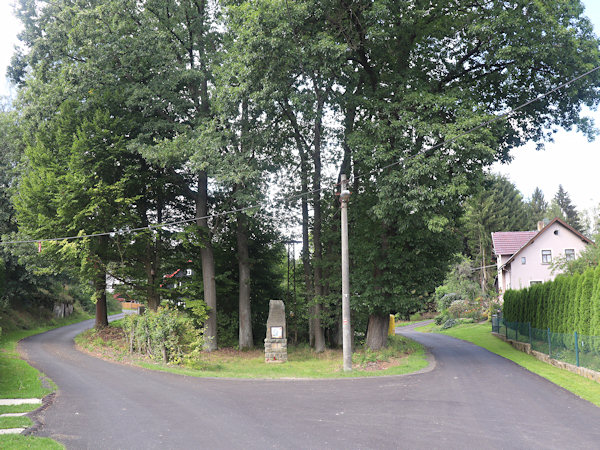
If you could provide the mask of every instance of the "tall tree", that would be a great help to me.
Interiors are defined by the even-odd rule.
[[[189,0],[181,2],[154,0],[139,2],[132,0],[93,1],[80,4],[65,0],[50,3],[22,0],[19,10],[26,29],[21,37],[30,52],[18,56],[13,64],[13,76],[28,87],[30,102],[36,105],[29,114],[49,114],[58,97],[75,95],[81,98],[98,89],[111,89],[121,93],[132,116],[143,119],[143,128],[130,136],[129,146],[140,152],[153,164],[160,164],[180,188],[180,194],[195,204],[195,213],[202,241],[202,267],[204,298],[209,307],[209,317],[206,327],[206,346],[210,349],[216,348],[216,286],[210,214],[209,170],[214,166],[206,163],[214,153],[198,145],[197,130],[211,117],[210,90],[213,62],[219,46],[219,34],[216,18],[218,3],[211,0]],[[149,266],[148,273],[153,284],[161,279],[157,270]],[[62,85],[55,83],[65,73],[69,80]],[[32,76],[25,78],[23,68],[31,67]],[[191,160],[194,155],[199,155],[197,164]],[[218,158],[210,161],[218,163]]]
[[[464,222],[468,248],[468,252],[480,269],[478,273],[482,292],[486,293],[489,287],[489,281],[494,279],[490,275],[493,271],[489,266],[493,264],[493,260],[491,252],[491,233],[498,231],[519,231],[528,228],[528,209],[520,193],[512,182],[505,177],[496,175],[487,175],[479,191],[470,197],[466,203]]]
[[[326,346],[322,322],[322,304],[325,293],[325,282],[323,274],[323,258],[322,229],[324,221],[322,210],[322,177],[323,154],[326,148],[328,133],[325,117],[333,95],[335,79],[332,75],[338,70],[343,47],[328,37],[326,27],[327,7],[316,1],[288,2],[277,0],[264,0],[257,2],[231,2],[228,12],[238,37],[237,44],[243,46],[244,52],[238,52],[246,64],[245,76],[259,81],[261,87],[258,93],[261,97],[268,95],[276,107],[268,112],[280,117],[287,122],[287,127],[296,147],[302,190],[308,194],[301,198],[303,237],[303,256],[306,284],[310,287],[313,312],[311,327],[316,352],[322,352]],[[308,221],[310,204],[313,211],[312,221]],[[268,60],[262,56],[266,53],[272,56]],[[308,242],[312,230],[312,240]],[[312,243],[312,259],[310,249]]]
[[[119,122],[109,116],[108,111],[93,109],[85,114],[77,110],[79,103],[70,101],[64,103],[56,117],[41,131],[37,133],[37,139],[26,149],[27,165],[18,187],[19,194],[14,199],[22,234],[45,238],[55,238],[57,229],[69,235],[90,235],[120,228],[132,223],[132,208],[135,204],[137,190],[132,187],[137,171],[131,167]],[[96,328],[107,326],[106,293],[107,267],[110,261],[111,236],[102,234],[77,241],[61,244],[63,253],[72,258],[74,252],[78,252],[82,276],[94,284],[96,309]],[[62,251],[56,251],[55,256],[59,257]]]
[[[367,342],[374,345],[381,345],[386,315],[399,308],[412,290],[406,282],[429,270],[439,280],[446,268],[451,254],[420,252],[422,264],[409,264],[406,257],[418,249],[419,236],[427,236],[427,248],[434,249],[437,243],[448,242],[454,235],[461,202],[469,193],[485,164],[506,159],[509,149],[531,139],[542,141],[546,131],[557,125],[569,127],[576,124],[586,132],[589,124],[580,114],[580,104],[597,105],[598,74],[592,75],[584,83],[572,85],[568,93],[555,92],[523,108],[508,121],[498,121],[468,134],[462,133],[491,118],[490,114],[523,104],[554,86],[598,64],[598,43],[578,1],[553,2],[552,7],[524,1],[480,4],[466,1],[455,2],[381,1],[332,2],[330,18],[335,36],[348,44],[347,78],[343,83],[347,117],[356,117],[346,142],[350,145],[357,192],[371,192],[371,202],[360,210],[376,223],[363,229],[377,237],[378,256],[369,260],[364,257],[374,252],[355,254],[355,267],[370,267],[367,277],[354,276],[353,285],[361,289],[360,305],[368,304],[375,331],[368,330]],[[404,251],[396,253],[396,246],[404,246]],[[393,294],[404,287],[405,295]],[[356,240],[369,239],[362,235]]]
[[[548,203],[545,199],[543,193],[539,187],[536,187],[528,203],[529,229],[536,229],[537,223],[538,221],[542,221],[546,217],[546,213],[548,208]]]
[[[555,195],[554,200],[556,204],[560,209],[567,223],[577,230],[582,232],[582,227],[579,220],[579,215],[575,207],[572,203],[569,195],[564,189],[562,185],[559,185],[557,192]]]

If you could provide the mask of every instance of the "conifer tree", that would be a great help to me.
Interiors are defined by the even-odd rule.
[[[600,337],[600,265],[598,265],[594,271],[595,286],[592,297],[591,306],[590,335],[591,335]],[[597,350],[600,350],[600,339],[598,339],[598,346]]]
[[[567,223],[577,230],[581,232],[582,231],[582,227],[579,219],[579,215],[575,207],[572,203],[569,195],[564,189],[562,185],[559,185],[558,191],[555,195],[554,199],[556,203],[560,208],[563,213]]]
[[[532,324],[533,328],[541,328],[543,321],[542,317],[544,312],[545,300],[549,291],[549,287],[548,283],[544,283],[543,288],[536,306],[535,318]]]
[[[578,295],[581,291],[580,287],[582,279],[582,276],[579,274],[575,274],[571,279],[570,283],[569,292],[569,308],[567,318],[568,316],[568,323],[567,332],[570,333],[576,331],[577,320],[578,302]]]
[[[590,335],[591,304],[592,295],[593,293],[594,269],[590,268],[584,272],[582,277],[583,279],[578,305],[577,330],[581,335]]]
[[[544,195],[540,188],[536,187],[533,193],[531,198],[527,204],[528,208],[528,213],[529,225],[530,229],[536,229],[537,222],[543,220],[546,216],[546,212],[548,208],[548,202],[545,200]]]
[[[567,325],[568,303],[569,296],[568,295],[568,278],[563,275],[559,275],[555,281],[558,282],[559,300],[560,323],[558,331],[562,333],[567,333]]]

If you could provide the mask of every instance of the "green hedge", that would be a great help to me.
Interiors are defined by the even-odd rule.
[[[600,336],[600,265],[595,268],[590,268],[582,274],[576,274],[572,276],[559,275],[555,280],[540,284],[536,284],[528,288],[519,290],[509,290],[505,292],[503,312],[505,319],[511,322],[530,322],[532,327],[540,329],[550,328],[552,332],[571,333],[575,331],[582,335]]]

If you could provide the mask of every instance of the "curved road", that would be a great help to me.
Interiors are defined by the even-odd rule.
[[[89,321],[32,337],[19,344],[29,361],[57,383],[59,389],[52,404],[38,413],[35,435],[49,436],[74,449],[233,449],[296,448],[300,449],[351,448],[444,448],[522,448],[590,449],[600,447],[600,409],[509,361],[471,344],[442,335],[402,332],[428,347],[435,358],[433,370],[406,376],[335,380],[239,380],[194,378],[146,370],[99,360],[74,349],[72,338],[93,323]]]

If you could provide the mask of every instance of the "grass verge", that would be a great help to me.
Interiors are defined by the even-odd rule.
[[[30,427],[33,423],[29,417],[23,416],[18,416],[16,417],[0,417],[0,429],[19,428],[26,428]]]
[[[66,319],[46,319],[18,316],[19,320],[11,322],[5,321],[1,323],[3,329],[0,338],[0,398],[41,398],[53,391],[55,387],[51,380],[46,379],[47,384],[52,387],[44,387],[42,383],[43,374],[21,359],[16,349],[18,340],[59,327],[79,322],[91,318],[88,314],[80,312]],[[0,435],[0,448],[21,449],[65,449],[62,445],[48,438],[40,438],[32,436],[12,435]],[[0,422],[0,429],[29,427],[32,423],[28,417],[1,417]],[[15,405],[13,406],[0,406],[0,414],[7,413],[28,412],[36,409],[41,405]]]
[[[65,319],[52,321],[50,324],[38,325],[31,329],[3,331],[0,337],[0,398],[41,398],[54,390],[54,387],[43,387],[41,380],[42,374],[36,369],[28,365],[25,361],[21,359],[16,349],[18,341],[27,337],[47,331],[51,329],[82,321],[88,319],[88,315],[81,314]]]
[[[0,405],[0,414],[11,413],[18,413],[29,412],[34,410],[40,407],[40,404],[24,404],[22,405]]]
[[[66,449],[63,445],[49,438],[42,438],[30,436],[14,435],[0,435],[0,447],[3,448],[15,450],[27,449],[34,450],[57,450]]]
[[[388,375],[397,375],[415,372],[425,368],[428,364],[424,348],[420,344],[401,336],[391,336],[389,348],[376,352],[365,350],[355,352],[353,356],[353,371],[345,373],[342,369],[342,350],[329,350],[317,355],[307,346],[288,346],[288,362],[280,364],[265,364],[263,350],[240,351],[232,349],[223,349],[208,353],[202,353],[197,360],[189,362],[186,366],[166,365],[139,355],[130,355],[125,337],[118,323],[114,323],[105,331],[88,330],[75,338],[76,344],[83,350],[103,358],[135,365],[149,369],[200,377],[255,378],[328,378],[362,377]]]
[[[471,342],[492,352],[506,358],[564,388],[584,399],[600,407],[600,384],[576,374],[550,365],[539,360],[532,356],[517,350],[507,343],[497,338],[491,334],[491,326],[488,322],[481,324],[470,324],[460,325],[446,330],[442,330],[434,325],[428,325],[419,329],[419,331],[430,331],[449,335],[459,339]]]

